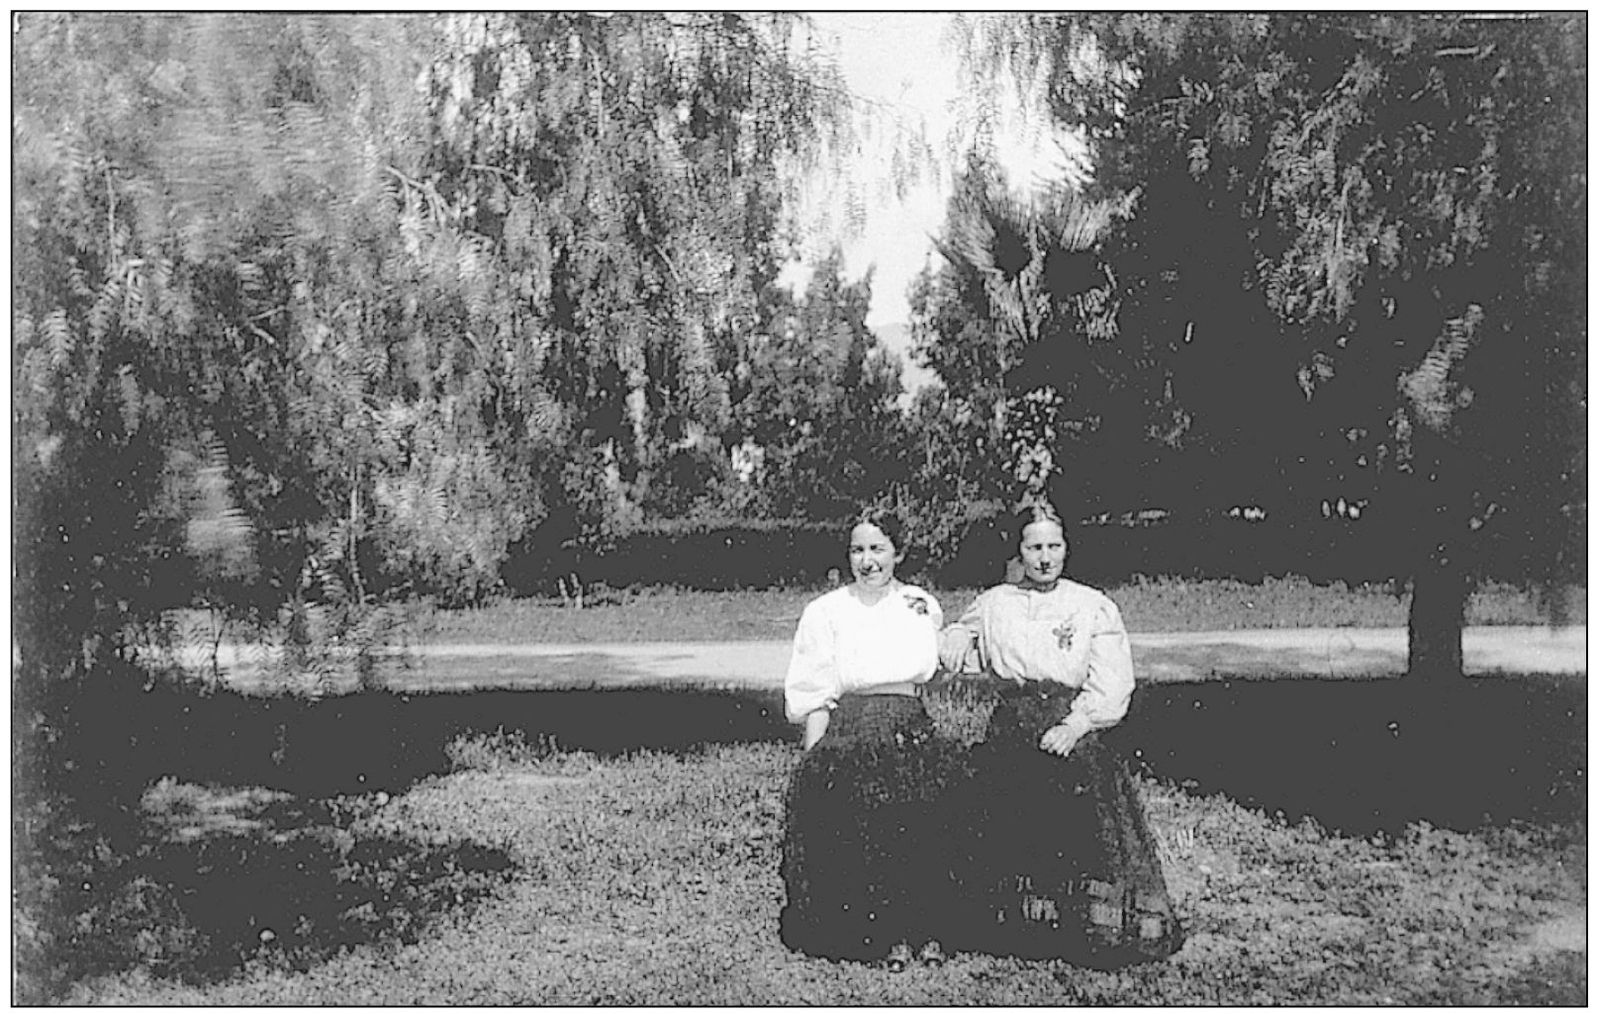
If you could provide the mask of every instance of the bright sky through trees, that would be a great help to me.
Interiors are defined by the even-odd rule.
[[[942,222],[953,169],[962,161],[971,144],[975,103],[961,86],[958,50],[948,31],[956,15],[949,12],[837,12],[812,14],[818,33],[817,45],[834,56],[847,88],[874,112],[860,150],[838,176],[814,181],[799,219],[808,230],[808,262],[821,257],[832,242],[843,244],[846,277],[856,278],[875,265],[869,324],[896,352],[907,353],[908,285],[933,255],[930,239]],[[1064,155],[1045,116],[1025,116],[1013,96],[1007,95],[993,137],[998,157],[1019,186],[1042,176],[1057,178]],[[893,180],[893,148],[909,130],[923,133],[934,164],[918,166],[918,178],[900,197]],[[911,390],[930,379],[930,374],[906,362],[905,384]],[[847,208],[851,187],[865,217],[850,224]],[[785,276],[801,285],[809,268],[796,264]]]

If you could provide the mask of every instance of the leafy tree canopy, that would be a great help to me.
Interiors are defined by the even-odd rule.
[[[1569,567],[1571,518],[1585,510],[1577,451],[1583,400],[1585,235],[1584,110],[1566,96],[1584,94],[1584,21],[1579,16],[1142,14],[1011,17],[971,44],[978,67],[1011,61],[1046,75],[1055,116],[1081,125],[1095,152],[1095,193],[1137,193],[1140,214],[1109,255],[1131,288],[1123,324],[1161,334],[1175,394],[1216,446],[1245,429],[1289,420],[1283,393],[1294,383],[1304,397],[1306,424],[1281,426],[1291,441],[1260,444],[1262,464],[1293,449],[1336,484],[1363,470],[1379,501],[1415,527],[1419,574],[1448,574],[1445,613],[1462,607],[1464,560],[1488,523],[1532,543],[1547,568]],[[1235,344],[1236,380],[1267,394],[1252,420],[1230,414],[1206,388],[1223,379],[1170,341],[1178,333],[1185,342]],[[1274,321],[1220,306],[1223,301],[1252,302]]]

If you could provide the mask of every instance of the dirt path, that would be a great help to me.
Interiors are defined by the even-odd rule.
[[[730,642],[656,642],[593,644],[438,644],[414,647],[384,680],[393,689],[539,688],[544,689],[673,684],[772,689],[780,686],[790,653],[789,640]],[[1315,678],[1397,677],[1405,669],[1407,637],[1404,629],[1333,628],[1132,634],[1131,641],[1138,679],[1147,682],[1182,682],[1224,678],[1306,677]],[[1476,627],[1464,631],[1466,674],[1531,673],[1582,676],[1587,672],[1586,627],[1556,629],[1544,627]],[[231,685],[246,690],[253,682],[249,669],[239,664],[239,655],[224,648],[220,661]]]

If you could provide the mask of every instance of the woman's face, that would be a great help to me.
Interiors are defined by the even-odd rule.
[[[1029,523],[1022,531],[1020,554],[1026,578],[1037,584],[1051,584],[1061,577],[1068,549],[1062,527],[1053,521],[1042,520]]]
[[[849,558],[854,579],[861,587],[873,589],[884,588],[892,582],[895,567],[902,557],[888,536],[878,527],[869,523],[860,523],[853,528],[850,537]]]

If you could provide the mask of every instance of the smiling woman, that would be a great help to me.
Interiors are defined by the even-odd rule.
[[[785,686],[788,719],[804,724],[805,755],[789,784],[782,870],[788,896],[780,922],[782,939],[792,949],[836,959],[882,961],[895,972],[906,967],[918,947],[923,961],[940,964],[943,953],[931,930],[940,901],[933,886],[948,883],[938,845],[949,837],[936,824],[935,800],[945,775],[939,768],[950,754],[936,748],[933,726],[917,692],[935,673],[941,609],[932,595],[893,576],[905,545],[900,524],[891,514],[866,512],[850,532],[848,555],[854,581],[811,602],[801,615]]]

